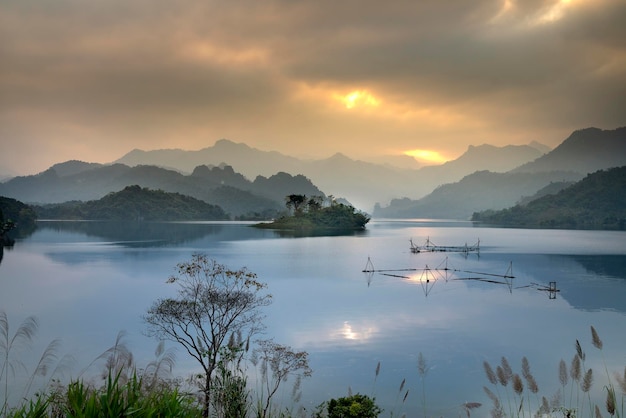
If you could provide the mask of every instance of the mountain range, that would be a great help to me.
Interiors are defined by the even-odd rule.
[[[599,170],[588,175],[580,181],[557,192],[544,195],[528,202],[498,211],[487,210],[473,214],[472,220],[487,223],[493,225],[529,228],[608,229],[626,230],[626,165],[605,170]]]
[[[613,130],[601,130],[594,127],[575,131],[554,150],[504,173],[497,173],[486,171],[473,173],[456,182],[440,186],[427,196],[420,199],[395,199],[386,207],[376,206],[373,213],[374,217],[399,217],[469,219],[475,211],[505,209],[530,198],[545,187],[555,183],[569,183],[578,181],[591,172],[626,165],[626,126]]]
[[[497,172],[507,171],[540,157],[547,150],[546,146],[536,143],[530,145],[497,147],[490,145],[470,146],[466,152],[459,158],[439,166],[427,166],[416,169],[410,169],[352,159],[339,153],[325,159],[315,160],[306,160],[284,155],[275,151],[262,151],[243,144],[223,139],[216,142],[214,146],[195,151],[185,151],[177,149],[154,150],[150,151],[134,150],[115,161],[129,166],[144,165],[155,165],[177,170],[183,173],[190,172],[198,165],[216,165],[227,163],[236,171],[251,179],[259,175],[269,176],[278,172],[304,175],[328,195],[343,197],[357,208],[370,212],[377,202],[388,202],[394,198],[405,196],[419,198],[429,193],[436,187],[442,184],[459,180],[463,177],[478,170],[487,170]]]
[[[278,173],[267,178],[260,175],[252,182],[226,164],[218,167],[198,166],[189,176],[176,171],[155,166],[143,165],[132,167],[117,163],[110,165],[96,165],[75,161],[57,164],[37,175],[17,177],[0,184],[0,195],[14,198],[27,203],[42,204],[60,203],[70,201],[86,201],[97,200],[110,193],[119,191],[130,185],[137,185],[145,188],[183,194],[220,207],[232,217],[240,218],[244,217],[265,218],[274,216],[283,209],[285,196],[289,194],[300,194],[325,196],[323,192],[302,175],[293,176],[286,173]]]
[[[626,128],[611,130],[588,128],[574,132],[553,150],[535,142],[528,145],[496,147],[491,145],[470,146],[462,156],[445,164],[410,169],[356,160],[340,154],[319,160],[303,160],[273,151],[263,151],[224,139],[217,141],[214,146],[197,151],[172,150],[132,151],[110,164],[98,164],[75,161],[60,163],[39,174],[13,178],[0,184],[0,195],[31,203],[56,203],[71,200],[94,200],[132,185],[185,194],[221,207],[233,217],[269,214],[284,209],[285,196],[292,193],[343,198],[358,209],[371,213],[376,217],[426,217],[467,219],[476,211],[509,207],[551,184],[578,181],[590,172],[626,164]]]

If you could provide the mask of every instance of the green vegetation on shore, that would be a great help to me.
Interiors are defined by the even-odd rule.
[[[132,220],[159,221],[186,221],[209,220],[228,220],[229,216],[219,206],[213,205],[183,194],[165,192],[161,190],[152,190],[135,185],[129,186],[118,192],[113,192],[98,200],[83,202],[68,202],[60,204],[52,204],[34,207],[41,219],[104,220],[127,221]]]
[[[325,230],[362,230],[369,221],[371,217],[357,210],[352,206],[337,202],[334,198],[330,197],[328,205],[324,207],[324,202],[323,198],[316,196],[308,198],[304,195],[293,194],[286,197],[286,205],[290,214],[282,216],[269,223],[261,223],[254,226],[261,228],[302,231]]]
[[[14,239],[13,235],[20,236],[20,234],[26,233],[34,228],[37,215],[30,206],[11,198],[0,196],[0,248],[4,245],[12,245]]]
[[[498,211],[489,210],[472,214],[472,220],[483,223],[503,226],[537,228],[597,229],[614,230],[626,230],[626,166],[605,170],[601,170],[588,175],[582,180],[566,188],[555,194],[546,195],[531,201],[525,205],[519,204],[511,208]]]

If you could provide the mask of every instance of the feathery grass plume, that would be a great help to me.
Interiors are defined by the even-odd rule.
[[[488,388],[484,386],[483,385],[483,389],[487,395],[492,401],[494,404],[499,401],[498,397]]]
[[[530,392],[534,394],[537,394],[539,390],[538,385],[533,375],[530,375],[526,378],[527,382],[527,386]]]
[[[557,390],[552,396],[549,401],[550,410],[553,411],[558,410],[561,405],[563,405],[563,395],[562,395],[560,390]]]
[[[36,318],[32,316],[26,318],[20,325],[13,335],[14,336],[10,336],[10,330],[8,318],[4,311],[0,311],[0,357],[2,361],[2,366],[0,369],[0,381],[4,380],[4,401],[0,410],[0,415],[5,414],[8,410],[8,401],[9,389],[8,391],[9,372],[15,377],[16,368],[26,369],[24,363],[18,359],[12,359],[11,353],[21,345],[31,344],[38,329],[38,323]]]
[[[501,385],[506,387],[507,386],[509,382],[508,377],[503,368],[502,368],[499,364],[496,369],[496,373],[498,380]]]
[[[595,418],[602,418],[602,415],[600,409],[598,405],[595,405]]]
[[[403,378],[396,396],[395,404],[397,405],[398,401],[399,398],[402,393],[403,390],[407,379]],[[405,399],[401,402],[404,403],[404,400],[406,399],[406,395],[405,395]]]
[[[422,377],[426,375],[429,369],[426,362],[425,358],[421,352],[418,355],[418,372]]]
[[[570,377],[575,381],[580,381],[581,375],[581,360],[580,356],[576,355],[575,355],[572,360],[571,366],[570,369]]]
[[[483,364],[484,369],[488,379],[490,383],[496,385],[497,383],[497,378],[490,364],[486,361],[484,361]]]
[[[535,379],[530,370],[530,366],[527,358],[523,356],[522,361],[522,374],[525,379],[527,383],[527,386],[530,392],[536,394],[539,390]]]
[[[419,352],[417,366],[420,377],[422,389],[422,405],[424,416],[426,416],[426,405],[425,384],[424,377],[425,377],[429,369],[426,362],[425,358],[421,352]]]
[[[479,408],[482,404],[477,402],[467,402],[463,404],[462,405],[462,406],[466,413],[467,418],[470,418],[472,408],[473,409]]]
[[[545,396],[542,396],[541,405],[537,413],[537,415],[541,416],[542,415],[546,415],[550,413],[551,409],[548,400]]]
[[[522,359],[522,374],[524,378],[531,374],[530,369],[529,361],[528,361],[527,357],[524,356]]]
[[[597,332],[594,327],[595,326],[591,326],[592,342],[595,347],[601,350],[603,346],[603,344]]]
[[[590,391],[593,381],[593,371],[592,369],[588,369],[584,376],[583,380],[581,384],[581,390],[586,393]]]
[[[398,401],[401,395],[406,383],[406,379],[404,378],[403,378],[396,396],[394,408],[394,410],[395,412],[395,407],[398,405]],[[403,400],[402,398],[402,403],[404,403],[408,394],[408,389],[405,394]],[[395,416],[394,412],[392,412],[391,411],[391,416]]]
[[[517,373],[513,375],[512,382],[512,386],[514,391],[517,395],[521,395],[524,389],[524,386],[521,378]]]
[[[611,416],[615,415],[616,408],[616,404],[615,393],[614,389],[605,386],[606,391],[607,389],[606,407],[607,411]]]
[[[505,415],[500,401],[498,397],[490,390],[487,387],[483,386],[483,389],[487,395],[491,400],[493,402],[493,406],[490,412],[492,418],[503,418]]]
[[[376,382],[380,372],[381,366],[381,364],[379,360],[378,362],[375,371],[375,375],[372,388],[372,396],[374,396],[375,392]]]
[[[507,380],[510,380],[512,378],[513,374],[512,368],[511,367],[506,357],[502,357],[501,360],[501,364],[505,374],[507,378]]]
[[[55,339],[49,343],[41,356],[39,361],[34,371],[31,375],[22,395],[23,400],[24,399],[28,398],[31,389],[36,376],[46,377],[50,371],[50,378],[44,386],[48,386],[50,382],[57,373],[61,373],[64,369],[69,368],[69,362],[73,360],[71,356],[64,356],[61,360],[57,361],[58,357],[56,353],[60,346],[60,340]],[[56,364],[55,368],[51,370],[52,364]]]
[[[576,340],[576,344],[575,345],[577,354],[580,358],[580,360],[584,361],[585,359],[585,354],[579,342],[579,340]]]
[[[568,379],[569,381],[567,370],[567,366],[566,362],[562,359],[561,358],[559,365],[559,379],[562,386],[563,387],[565,387],[568,383]]]
[[[403,392],[402,391],[405,385],[406,381],[406,380],[404,377],[403,379],[400,386],[399,391],[399,392]]]
[[[143,383],[147,389],[153,389],[161,382],[168,378],[173,370],[176,360],[175,351],[172,349],[165,350],[165,341],[161,340],[157,345],[154,353],[155,359],[149,362],[144,369],[142,377]]]

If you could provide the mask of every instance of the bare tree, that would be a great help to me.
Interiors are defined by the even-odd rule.
[[[293,390],[295,398],[302,377],[310,377],[312,373],[308,363],[308,353],[304,351],[296,352],[291,347],[275,343],[271,340],[262,340],[254,353],[256,358],[253,363],[260,361],[261,373],[265,390],[261,389],[261,397],[265,397],[262,411],[258,411],[257,415],[264,418],[270,416],[271,411],[272,399],[277,392],[282,383],[288,379],[289,375],[295,375],[296,379]]]
[[[203,371],[200,388],[204,398],[204,416],[208,416],[211,403],[213,375],[218,366],[223,347],[227,347],[230,335],[242,334],[247,341],[263,328],[260,308],[271,304],[271,295],[264,293],[267,284],[259,282],[256,275],[244,268],[233,271],[202,254],[194,254],[190,261],[178,264],[177,269],[178,274],[169,278],[168,283],[178,284],[177,298],[158,299],[149,309],[143,319],[148,325],[148,335],[171,340],[183,346],[189,355],[198,361]]]

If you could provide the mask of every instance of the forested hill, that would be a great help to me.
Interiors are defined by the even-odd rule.
[[[495,225],[523,227],[590,229],[626,229],[626,166],[605,170],[601,170],[588,175],[579,182],[552,195],[547,195],[530,202],[526,205],[517,205],[508,209],[497,211],[485,211],[473,214],[472,220]]]
[[[134,185],[129,186],[118,192],[113,192],[98,200],[83,202],[71,202],[34,207],[40,219],[70,219],[126,221],[133,220],[158,221],[225,220],[230,219],[222,208],[179,193],[170,193],[159,190],[152,190]]]
[[[31,204],[51,204],[72,201],[88,201],[100,199],[109,193],[120,191],[126,186],[137,185],[151,189],[184,194],[214,205],[218,205],[234,218],[272,219],[284,208],[284,196],[294,193],[312,195],[324,195],[324,193],[308,179],[301,175],[294,176],[280,172],[267,178],[259,176],[252,182],[239,173],[235,172],[231,166],[225,165],[211,167],[199,166],[189,175],[155,166],[139,166],[131,167],[120,164],[108,165],[97,165],[75,161],[70,161],[65,163],[57,164],[45,171],[36,175],[15,178],[0,184],[0,195],[9,197]]]

